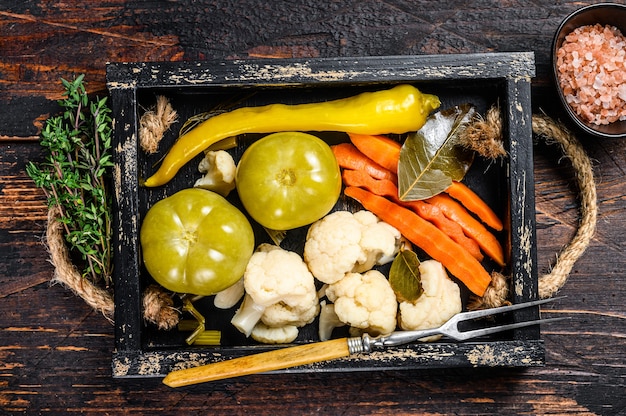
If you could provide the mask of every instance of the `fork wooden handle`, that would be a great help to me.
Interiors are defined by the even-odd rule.
[[[347,337],[327,341],[308,344],[292,347],[283,348],[224,361],[181,370],[172,371],[163,379],[163,383],[171,387],[179,387],[211,381],[282,369],[350,356]]]

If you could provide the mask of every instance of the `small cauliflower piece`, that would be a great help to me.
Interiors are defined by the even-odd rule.
[[[402,237],[401,233],[393,226],[385,222],[380,220],[372,213],[368,211],[359,211],[353,215],[364,227],[360,243],[362,249],[366,256],[366,260],[357,264],[353,271],[362,273],[371,269],[376,265],[381,265],[392,262],[399,250]]]
[[[236,282],[236,283],[225,289],[217,293],[214,298],[214,306],[220,309],[228,309],[235,306],[241,299],[244,296],[245,292],[243,281],[243,277]]]
[[[438,327],[462,310],[462,302],[458,285],[449,278],[445,269],[440,262],[433,260],[426,260],[420,264],[419,268],[423,292],[421,296],[414,302],[400,302],[398,321],[401,329],[408,330],[430,329]],[[422,341],[436,341],[442,336],[433,336],[422,339]]]
[[[327,289],[326,294],[329,300],[334,303],[334,311],[340,320],[354,328],[362,329],[372,335],[387,334],[393,331],[396,326],[396,315],[398,304],[394,292],[385,276],[377,270],[370,270],[363,274],[357,273],[348,273],[339,281],[330,285]]]
[[[232,325],[236,327],[237,329],[248,337],[250,335],[254,328],[260,320],[265,311],[266,307],[260,304],[257,304],[249,294],[245,294],[242,303],[231,320]]]
[[[262,319],[268,326],[279,327],[287,325],[302,326],[314,319],[319,309],[317,293],[313,276],[299,255],[276,246],[271,248],[263,247],[253,254],[244,273],[244,286],[246,294],[243,304],[230,322],[248,337],[256,324]]]
[[[210,151],[206,152],[205,156],[198,165],[198,170],[206,175],[196,181],[194,187],[207,189],[217,193],[225,197],[235,188],[236,165],[232,156],[227,152],[222,149],[217,151]]]
[[[371,212],[363,210],[353,214],[348,211],[337,211],[330,214],[312,224],[308,231],[304,249],[304,259],[314,276],[323,283],[332,284],[342,279],[346,273],[356,272],[360,273],[370,270],[377,264],[384,264],[392,260],[399,249],[402,237],[399,231],[390,225],[381,221]]]
[[[289,325],[278,327],[270,327],[260,322],[254,327],[251,333],[251,337],[258,342],[266,344],[280,344],[293,342],[297,337],[299,333],[298,327],[293,325]]]
[[[301,327],[310,323],[313,322],[319,313],[320,307],[316,298],[312,305],[309,298],[305,303],[311,306],[308,309],[302,305],[298,305],[294,306],[281,302],[272,305],[266,308],[260,320],[269,327],[279,327],[285,325],[293,325],[297,327]]]
[[[319,321],[318,334],[321,341],[325,341],[330,339],[335,328],[341,327],[347,325],[341,321],[335,312],[334,304],[330,303],[326,303],[326,301],[322,301],[320,305]]]

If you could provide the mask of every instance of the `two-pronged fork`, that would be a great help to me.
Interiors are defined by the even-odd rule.
[[[368,353],[375,349],[401,345],[420,340],[435,335],[442,335],[460,341],[523,327],[557,321],[566,318],[539,319],[461,331],[458,324],[479,318],[535,306],[554,300],[551,298],[495,308],[458,313],[438,328],[412,331],[397,331],[387,335],[372,337],[366,334],[360,337],[343,338],[274,350],[192,368],[173,371],[163,379],[163,383],[171,387],[178,387],[210,381],[282,369],[345,357],[358,353]]]

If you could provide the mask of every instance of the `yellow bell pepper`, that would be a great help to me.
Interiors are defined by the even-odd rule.
[[[428,115],[440,105],[439,97],[429,94],[423,94],[416,88],[405,83],[386,90],[362,93],[351,97],[326,102],[289,105],[277,104],[255,107],[243,107],[211,117],[179,138],[167,154],[157,172],[142,183],[147,187],[155,187],[165,184],[173,178],[179,169],[211,145],[226,138],[246,133],[268,133],[290,131],[338,131],[359,134],[397,134],[419,130],[425,122]]]

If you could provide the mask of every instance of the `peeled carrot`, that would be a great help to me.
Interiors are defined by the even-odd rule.
[[[366,135],[349,133],[349,137],[351,141],[355,146],[359,150],[368,157],[395,174],[397,174],[401,148],[401,144],[394,140],[384,136],[378,135]]]
[[[350,143],[343,143],[331,146],[338,163],[341,168],[356,170],[361,170],[366,172],[373,177],[377,179],[385,179],[393,181],[395,184],[397,181],[397,176],[365,155],[352,144]]]
[[[465,235],[461,226],[457,223],[447,218],[439,208],[423,201],[412,201],[405,204],[401,204],[411,209],[423,218],[432,223],[454,241],[465,249],[474,257],[479,261],[483,261],[484,257],[478,244],[475,240]]]
[[[478,260],[452,240],[435,226],[412,211],[382,197],[357,187],[347,187],[344,192],[348,196],[360,202],[364,208],[372,212],[384,221],[398,229],[407,239],[426,252],[429,256],[443,264],[451,273],[465,284],[468,289],[478,296],[482,296],[491,281],[491,277]]]
[[[366,172],[361,170],[356,170],[344,169],[342,174],[343,181],[346,186],[354,186],[363,188],[375,194],[388,197],[397,198],[398,191],[395,183],[387,179],[377,179],[373,177]]]
[[[444,214],[450,219],[458,223],[463,229],[466,234],[475,240],[488,257],[492,259],[501,266],[505,264],[503,251],[502,247],[497,239],[481,222],[476,219],[459,203],[446,194],[438,194],[424,201],[439,207]]]
[[[451,186],[446,189],[445,192],[460,203],[471,212],[477,215],[480,220],[493,229],[500,232],[503,228],[503,225],[499,217],[495,213],[477,194],[464,184],[461,182],[453,181]]]

